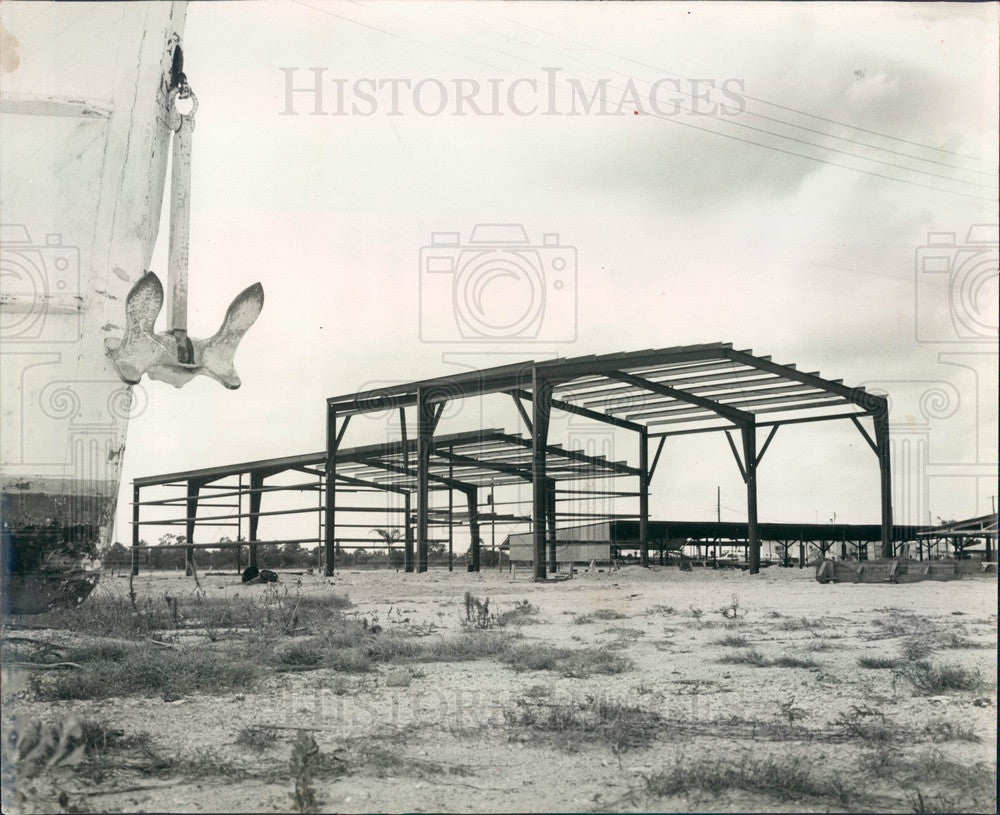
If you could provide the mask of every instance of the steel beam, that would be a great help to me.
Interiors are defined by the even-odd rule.
[[[638,430],[641,425],[613,416],[565,401],[553,398],[552,407],[565,412],[626,429],[633,430]],[[509,392],[519,399],[531,402],[531,393],[518,389]]]
[[[715,401],[626,373],[619,371],[610,371],[607,375],[612,378],[657,394],[670,397],[716,414],[736,424],[753,422],[753,415],[733,407],[721,404]]]

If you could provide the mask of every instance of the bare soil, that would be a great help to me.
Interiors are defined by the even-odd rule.
[[[39,700],[32,668],[3,668],[3,736],[33,720],[52,722],[72,717],[111,725],[129,735],[148,733],[152,752],[175,760],[167,766],[143,765],[139,748],[116,751],[98,772],[92,763],[21,780],[23,811],[281,812],[302,809],[343,812],[752,811],[996,812],[997,583],[994,577],[897,585],[819,585],[810,570],[767,568],[762,574],[653,567],[579,574],[569,581],[534,584],[528,572],[344,572],[333,578],[283,575],[278,587],[242,586],[236,577],[201,576],[201,596],[207,599],[280,592],[286,597],[348,596],[354,607],[337,613],[364,619],[376,638],[397,632],[426,641],[471,630],[471,636],[497,636],[466,623],[466,592],[490,604],[486,627],[525,600],[538,610],[511,615],[499,634],[539,649],[589,649],[625,657],[631,665],[621,673],[570,677],[557,670],[520,671],[497,659],[380,663],[360,673],[319,667],[267,672],[252,688],[213,693],[53,701]],[[139,598],[178,597],[180,608],[199,589],[179,574],[158,574],[135,579]],[[296,799],[292,751],[297,738],[312,738],[321,758],[308,782],[313,802]],[[175,648],[212,648],[235,634],[179,627],[158,636]],[[969,681],[964,687],[918,687],[913,680],[918,662],[936,678],[946,666]],[[128,594],[127,578],[105,576],[95,593],[96,602]],[[14,628],[4,633],[66,642],[67,631]],[[615,727],[589,728],[582,722],[607,709]],[[885,659],[891,667],[861,667],[864,660]],[[256,725],[267,735],[256,742],[245,734]],[[293,643],[311,632],[291,631]]]

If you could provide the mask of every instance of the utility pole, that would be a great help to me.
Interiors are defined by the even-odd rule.
[[[717,486],[717,522],[721,523],[721,486]]]

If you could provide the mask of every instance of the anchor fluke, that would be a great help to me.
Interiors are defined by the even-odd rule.
[[[168,281],[170,293],[169,331],[156,333],[154,327],[165,300],[164,286],[154,273],[146,272],[132,288],[126,300],[126,327],[123,339],[105,339],[106,350],[124,382],[138,384],[144,372],[151,378],[167,382],[179,388],[198,375],[207,375],[230,389],[238,389],[241,383],[234,366],[234,358],[239,342],[258,317],[263,307],[264,291],[259,282],[242,291],[230,305],[219,330],[206,341],[188,337],[187,326],[188,256],[190,209],[191,142],[197,99],[181,75],[183,81],[169,92],[170,126],[173,131],[170,230],[168,253]],[[190,99],[191,107],[189,113],[182,113],[175,107],[179,99]]]
[[[203,340],[187,337],[186,332],[154,332],[153,328],[164,301],[164,289],[159,279],[153,272],[147,272],[132,288],[126,302],[126,327],[123,339],[105,339],[106,350],[122,379],[131,384],[137,384],[145,372],[149,377],[180,387],[199,375],[205,375],[218,381],[229,389],[237,389],[242,384],[234,366],[234,357],[240,341],[261,313],[264,297],[263,286],[257,282],[239,294],[230,305],[219,330],[210,338]]]

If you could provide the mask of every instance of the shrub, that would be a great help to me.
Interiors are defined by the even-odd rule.
[[[980,676],[976,673],[958,665],[946,663],[931,663],[927,661],[918,661],[905,667],[903,672],[906,677],[914,686],[917,691],[926,694],[936,694],[948,691],[969,691],[979,689],[982,684]]]

